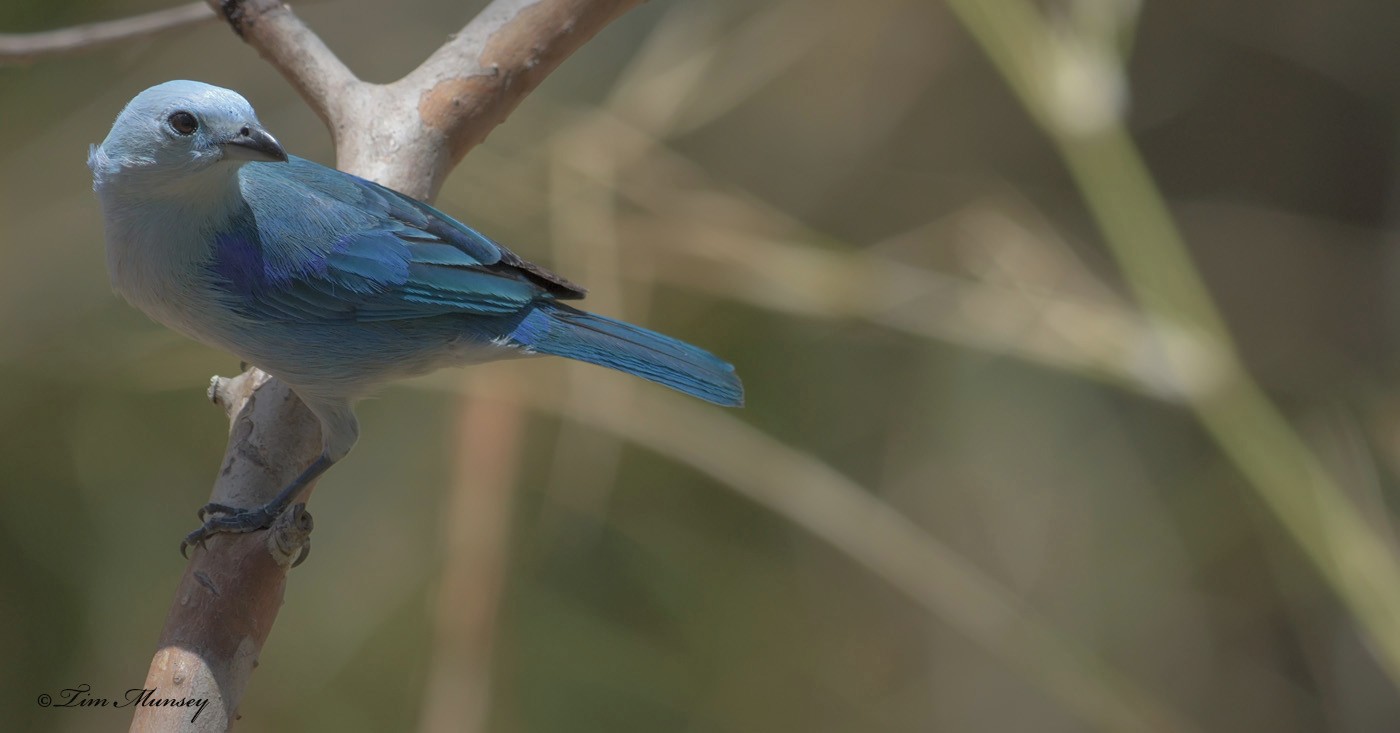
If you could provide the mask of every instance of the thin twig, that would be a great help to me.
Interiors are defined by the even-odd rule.
[[[121,19],[91,23],[54,30],[30,33],[0,34],[0,65],[16,65],[27,64],[43,58],[93,50],[109,45],[154,35],[212,20],[216,17],[202,1]]]

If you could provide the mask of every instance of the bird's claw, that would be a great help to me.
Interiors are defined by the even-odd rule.
[[[188,548],[196,546],[202,546],[207,539],[215,534],[228,533],[243,533],[269,528],[278,515],[267,507],[261,507],[250,509],[243,509],[215,503],[210,503],[200,508],[196,514],[203,523],[201,527],[190,533],[181,541],[180,550],[183,557],[188,558]]]
[[[212,502],[200,507],[197,511],[197,518],[202,522],[206,522],[206,518],[210,515],[215,513],[232,515],[245,511],[239,508],[228,505]]]
[[[273,525],[270,541],[275,549],[285,556],[291,548],[295,547],[297,554],[296,558],[290,562],[289,568],[296,568],[308,558],[311,546],[310,534],[314,526],[314,521],[310,513],[306,511],[304,503],[298,503],[289,508]]]
[[[309,555],[310,549],[310,541],[308,540],[302,547],[296,560],[291,563],[291,568],[296,568],[306,560]]]

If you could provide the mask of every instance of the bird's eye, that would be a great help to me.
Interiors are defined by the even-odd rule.
[[[170,115],[168,119],[170,125],[179,135],[192,135],[198,128],[198,122],[194,115],[186,111],[177,111]]]

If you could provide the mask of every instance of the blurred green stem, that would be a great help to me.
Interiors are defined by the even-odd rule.
[[[1044,691],[1097,729],[1138,733],[1190,733],[1199,729],[1193,723],[1088,649],[1060,633],[1011,591],[867,489],[812,455],[793,448],[728,413],[652,390],[637,390],[627,400],[602,411],[539,389],[518,393],[534,409],[557,414],[593,429],[607,432],[693,468],[824,541],[1040,685]],[[484,381],[443,380],[444,387],[485,395]],[[584,379],[597,382],[597,375],[584,372]]]
[[[949,5],[1006,78],[1027,109],[1056,143],[1127,283],[1151,320],[1163,328],[1161,350],[1185,391],[1187,400],[1209,433],[1337,593],[1360,624],[1393,682],[1400,687],[1400,566],[1392,550],[1316,458],[1308,446],[1248,374],[1221,315],[1199,275],[1136,146],[1118,117],[1090,131],[1057,118],[1046,82],[1054,60],[1043,53],[1054,43],[1050,26],[1026,0],[949,0]],[[1197,335],[1198,339],[1172,339],[1173,332]],[[1201,342],[1209,346],[1209,354],[1200,353]]]

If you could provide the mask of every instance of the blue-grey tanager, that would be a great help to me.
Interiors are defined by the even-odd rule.
[[[287,383],[320,420],[324,452],[269,505],[253,509],[217,508],[187,541],[198,542],[211,533],[265,528],[313,480],[352,448],[359,433],[351,404],[379,383],[444,367],[535,354],[556,355],[620,370],[721,405],[741,405],[743,388],[731,365],[696,347],[638,327],[572,308],[559,301],[581,298],[585,291],[424,203],[374,183],[287,154],[239,93],[199,82],[173,80],[141,92],[121,111],[104,143],[91,149],[88,162],[103,212],[109,273],[116,291],[155,320],[202,342],[227,350]]]

